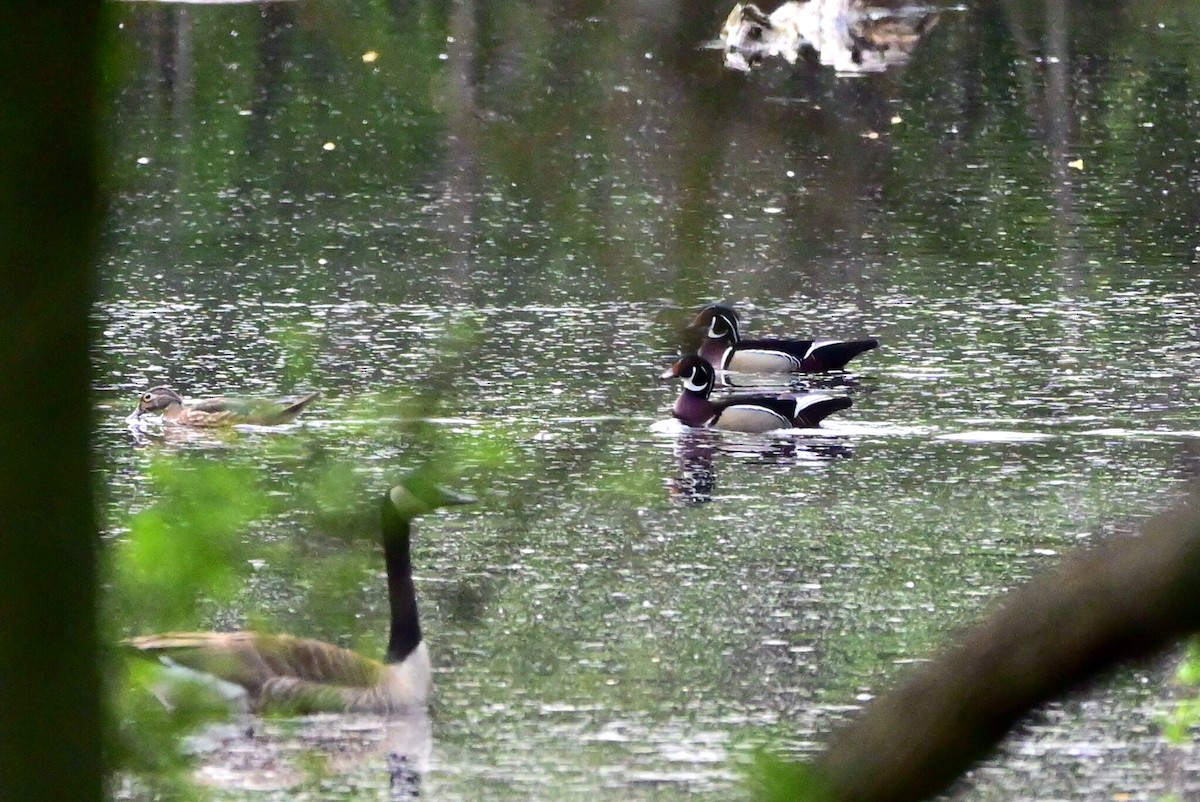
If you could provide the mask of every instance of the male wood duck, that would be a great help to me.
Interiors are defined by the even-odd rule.
[[[816,428],[824,418],[836,411],[849,408],[852,404],[851,398],[819,393],[768,395],[738,395],[716,402],[708,399],[715,381],[715,373],[707,361],[698,355],[689,355],[679,359],[661,378],[681,378],[684,388],[673,408],[673,415],[685,425],[755,433],[784,428]]]
[[[289,423],[297,417],[311,401],[318,397],[319,392],[315,391],[299,397],[275,400],[255,399],[242,399],[222,397],[185,401],[177,392],[165,386],[158,386],[148,390],[141,395],[134,417],[150,413],[160,413],[164,420],[173,424],[197,427],[214,427],[238,424],[276,425]]]
[[[716,370],[753,373],[812,373],[840,370],[854,357],[879,345],[875,338],[848,341],[824,340],[740,339],[737,314],[731,307],[714,304],[701,309],[691,326],[706,329],[705,339],[698,352]]]

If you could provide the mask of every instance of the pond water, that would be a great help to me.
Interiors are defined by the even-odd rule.
[[[440,800],[737,799],[742,762],[765,739],[786,753],[805,753],[1014,585],[1166,506],[1196,469],[1200,226],[1200,17],[1189,2],[1129,2],[1091,14],[1083,4],[1018,2],[946,7],[907,65],[878,74],[842,77],[810,57],[734,72],[708,47],[730,8],[719,4],[398,3],[303,0],[262,5],[130,3],[111,7],[114,60],[109,223],[96,321],[100,459],[114,541],[129,513],[155,503],[147,472],[160,455],[177,453],[254,468],[285,508],[322,461],[352,466],[355,508],[438,448],[462,455],[463,484],[481,503],[421,520],[415,540],[417,583],[437,681],[426,797]],[[1133,669],[1036,715],[953,795],[963,799],[1148,799],[1200,789],[1197,748],[1166,746],[1157,720],[1172,696],[1173,657]],[[656,378],[679,351],[679,330],[698,306],[719,299],[738,305],[748,335],[879,337],[882,347],[853,361],[851,375],[804,382],[850,395],[855,403],[816,434],[736,435],[690,432],[665,424],[678,387]],[[207,606],[191,627],[258,624],[378,651],[387,622],[377,547],[286,511],[252,529],[243,544],[255,565],[234,605]],[[387,798],[383,721],[323,717],[213,734],[201,746],[201,776],[223,796],[289,799]],[[278,433],[138,436],[123,421],[142,388],[168,383],[188,395],[323,392],[302,423]],[[309,751],[368,755],[324,773],[301,770]]]

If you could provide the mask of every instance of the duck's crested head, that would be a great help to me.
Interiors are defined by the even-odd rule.
[[[183,400],[181,396],[169,387],[163,386],[156,386],[146,391],[140,396],[137,410],[137,414],[161,412],[173,404],[182,404]]]
[[[661,378],[680,378],[686,390],[697,393],[706,394],[711,390],[715,380],[715,374],[710,364],[700,356],[692,354],[682,357],[663,373]]]
[[[441,507],[475,503],[475,497],[450,490],[437,482],[430,471],[418,469],[405,477],[389,491],[388,498],[397,513],[402,517],[409,519],[431,512]]]
[[[711,304],[701,309],[692,322],[691,328],[706,329],[708,338],[737,342],[739,330],[738,326],[739,322],[737,313],[732,307],[719,304]]]

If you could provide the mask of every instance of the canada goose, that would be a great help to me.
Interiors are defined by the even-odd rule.
[[[860,354],[879,346],[878,339],[839,340],[744,339],[740,337],[738,316],[733,308],[715,303],[703,308],[696,317],[690,327],[706,330],[705,339],[698,352],[714,369],[756,373],[783,373],[794,372],[813,373],[844,369],[849,361]]]
[[[661,378],[681,378],[684,389],[673,406],[673,416],[686,425],[754,433],[787,428],[816,428],[824,418],[836,411],[848,408],[853,404],[850,398],[819,393],[764,395],[736,395],[717,402],[708,399],[715,381],[714,371],[707,361],[698,355],[686,355],[663,374]]]
[[[383,662],[319,640],[250,632],[199,632],[150,635],[126,641],[140,653],[157,657],[174,674],[185,673],[208,684],[235,705],[253,711],[275,710],[295,714],[320,712],[398,713],[425,708],[431,684],[431,662],[420,629],[410,555],[410,520],[443,506],[468,503],[475,499],[450,492],[415,473],[393,488],[381,501],[381,524],[391,616],[390,635]]]
[[[239,424],[277,425],[288,423],[295,419],[311,401],[320,396],[317,391],[295,398],[275,400],[230,398],[222,397],[185,401],[177,392],[166,386],[157,386],[142,393],[133,417],[137,418],[148,413],[160,413],[165,421],[174,424],[198,427],[212,427]]]

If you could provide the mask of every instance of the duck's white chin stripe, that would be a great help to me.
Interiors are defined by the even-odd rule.
[[[695,392],[702,392],[708,388],[707,382],[698,384],[693,381],[692,378],[695,374],[694,372],[691,376],[683,378],[683,385],[687,390]]]

